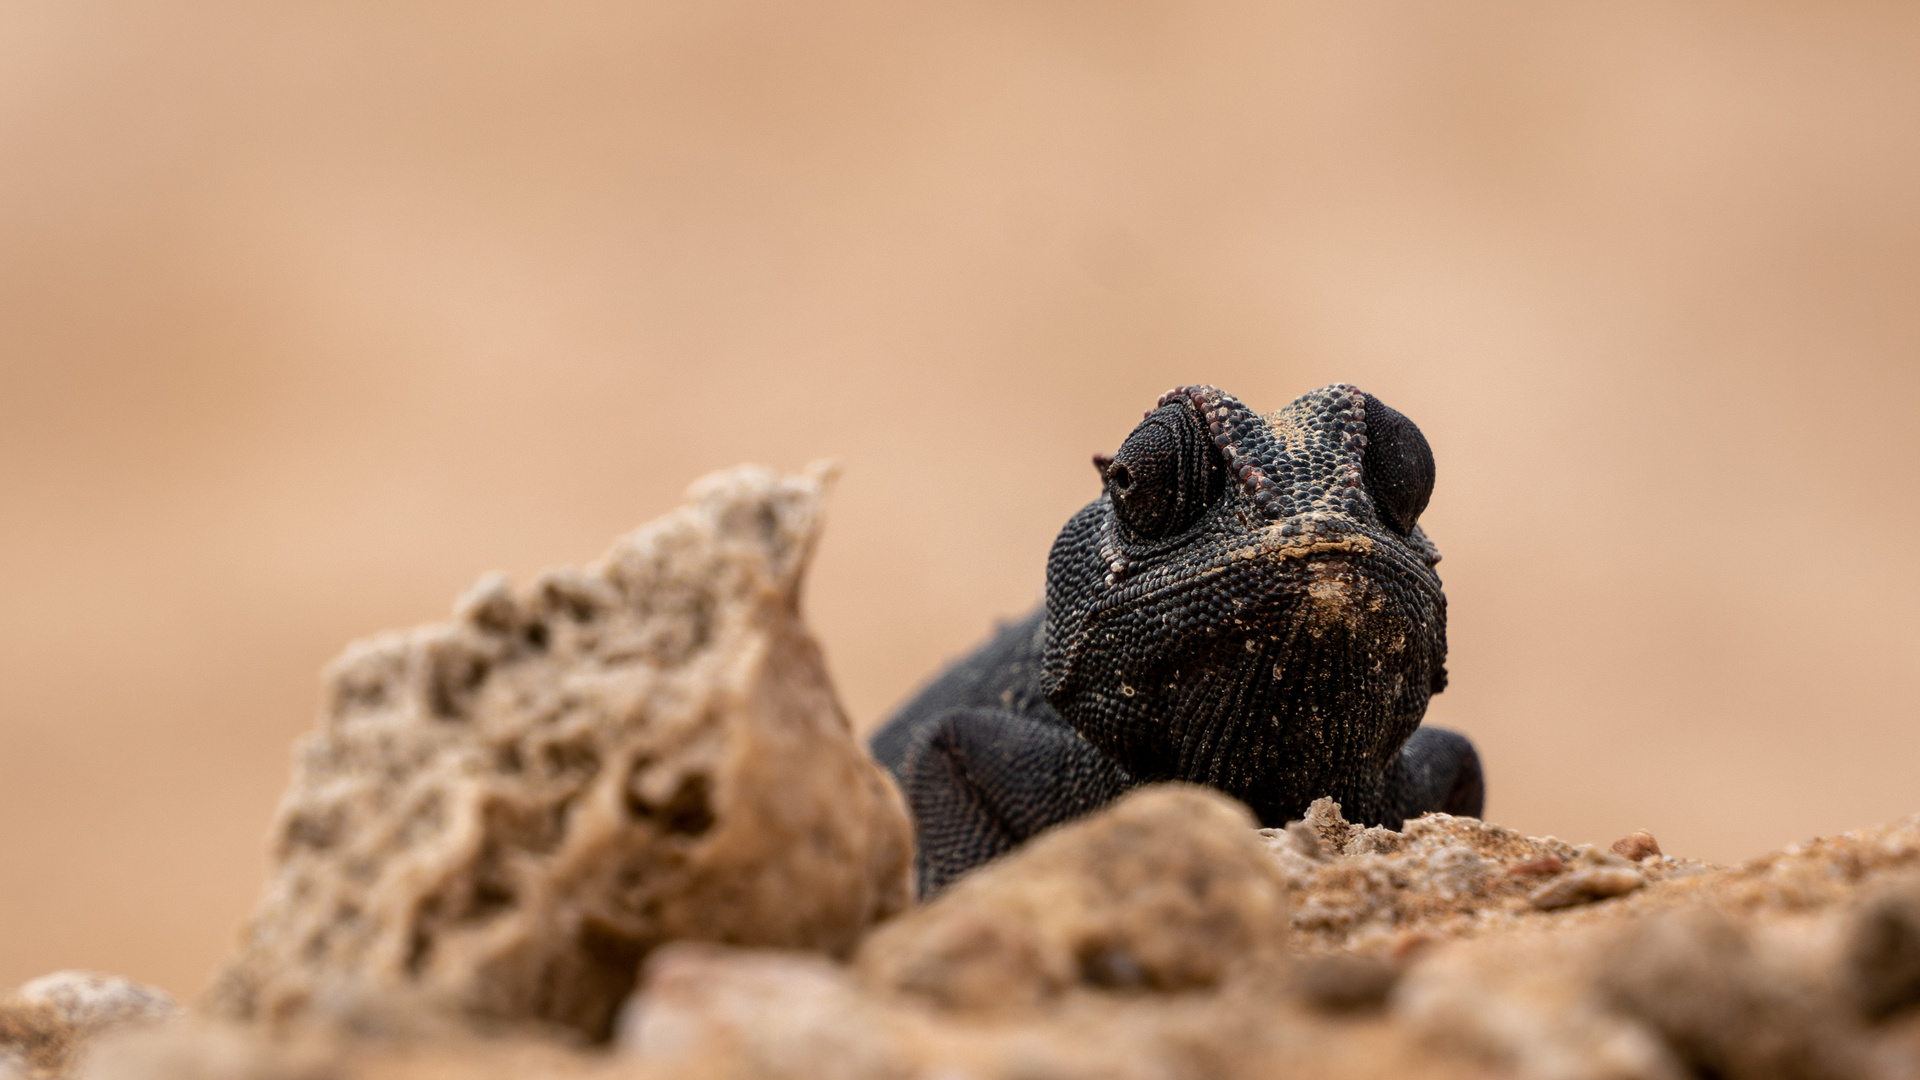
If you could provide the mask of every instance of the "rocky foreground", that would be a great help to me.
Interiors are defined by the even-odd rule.
[[[801,579],[819,524],[825,478],[740,469],[696,484],[688,506],[622,540],[594,567],[546,573],[523,593],[489,578],[461,600],[454,621],[357,644],[332,666],[320,729],[302,743],[274,831],[274,869],[259,907],[205,1002],[185,1011],[156,991],[106,976],[59,972],[0,998],[0,1078],[308,1080],[387,1077],[1056,1078],[1507,1076],[1572,1080],[1920,1077],[1920,818],[1795,847],[1728,869],[1668,856],[1643,832],[1600,849],[1437,814],[1393,831],[1349,825],[1326,799],[1285,830],[1260,830],[1240,805],[1206,789],[1169,785],[1140,790],[1098,816],[1052,831],[918,908],[910,904],[911,830],[896,791],[853,737],[798,608]]]

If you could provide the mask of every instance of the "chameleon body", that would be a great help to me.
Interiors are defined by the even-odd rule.
[[[1141,782],[1179,780],[1210,785],[1244,801],[1266,826],[1299,818],[1315,797],[1335,797],[1349,820],[1392,827],[1428,810],[1479,816],[1484,788],[1478,756],[1463,735],[1419,726],[1430,697],[1446,686],[1445,600],[1435,568],[1440,554],[1417,525],[1434,483],[1433,459],[1424,436],[1409,419],[1351,385],[1336,383],[1262,416],[1213,386],[1181,387],[1164,395],[1114,454],[1095,456],[1103,493],[1068,520],[1049,553],[1045,603],[933,679],[874,735],[872,751],[900,782],[916,821],[918,886],[925,895],[1046,828],[1089,812]]]

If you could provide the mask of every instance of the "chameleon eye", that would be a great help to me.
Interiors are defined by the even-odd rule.
[[[1191,525],[1217,499],[1224,487],[1224,472],[1217,449],[1190,405],[1176,402],[1151,412],[1129,436],[1104,469],[1107,492],[1120,522],[1140,539],[1157,539],[1177,533]]]
[[[1434,460],[1426,439],[1410,419],[1368,394],[1365,407],[1367,445],[1363,455],[1364,482],[1385,524],[1403,535],[1409,533],[1429,501],[1435,478]]]

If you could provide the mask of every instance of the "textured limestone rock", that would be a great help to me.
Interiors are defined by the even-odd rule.
[[[469,1032],[452,1031],[432,1040],[358,1037],[337,1027],[247,1025],[194,1018],[162,1028],[107,1036],[84,1056],[75,1080],[529,1080],[652,1080],[652,1075],[630,1064],[562,1042],[526,1036],[476,1038]]]
[[[620,1048],[630,1058],[665,1075],[708,1075],[733,1078],[869,1080],[916,1076],[963,1076],[985,1080],[1008,1076],[1016,1062],[1026,1076],[1128,1080],[1165,1075],[1163,1063],[1142,1059],[1137,1038],[1124,1036],[1102,1045],[1064,1024],[955,1025],[937,1011],[865,992],[850,972],[816,958],[676,947],[649,964],[647,988],[621,1023]]]
[[[192,1018],[162,1029],[105,1037],[80,1063],[77,1076],[85,1080],[334,1080],[354,1073],[342,1067],[351,1054],[345,1043],[317,1030],[295,1033],[205,1022]]]
[[[1820,936],[1789,928],[1739,921],[1710,905],[1686,905],[1556,934],[1536,928],[1461,942],[1415,968],[1395,991],[1395,1015],[1450,1048],[1481,1052],[1529,1080],[1679,1080],[1700,1075],[1739,1080],[1832,1080],[1913,1075],[1878,1059],[1875,1034],[1834,990],[1835,967],[1815,944]]]
[[[1524,1080],[1685,1080],[1686,1074],[1655,1033],[1610,1009],[1591,992],[1596,971],[1591,943],[1540,927],[1530,927],[1432,949],[1413,967],[1394,990],[1392,1008],[1396,1021],[1428,1037],[1436,1053],[1472,1056]]]
[[[877,930],[862,947],[857,962],[868,984],[924,997],[949,1008],[1019,1009],[1078,987],[1170,991],[1217,986],[1237,970],[1278,964],[1287,939],[1286,890],[1279,869],[1263,850],[1244,806],[1211,790],[1187,785],[1159,785],[1132,792],[1107,811],[1042,834],[1017,851],[966,876],[937,900]]]
[[[1296,942],[1310,950],[1348,950],[1403,957],[1434,940],[1523,924],[1541,911],[1585,905],[1633,891],[1649,881],[1664,881],[1704,871],[1700,863],[1654,855],[1636,864],[1617,854],[1548,837],[1536,838],[1479,819],[1432,814],[1407,822],[1401,832],[1348,824],[1332,799],[1315,801],[1304,820],[1260,833],[1288,881]]]
[[[1622,1015],[1633,1018],[1657,1033],[1688,1074],[1740,1080],[1840,1080],[1867,1074],[1855,1016],[1841,1007],[1823,964],[1805,962],[1788,943],[1767,948],[1762,934],[1710,906],[1679,912],[1663,912],[1608,936],[1602,948],[1595,986],[1597,996]]]
[[[117,1029],[149,1025],[174,1018],[181,1011],[169,996],[157,989],[117,977],[82,971],[62,971],[28,982],[0,1000],[0,1079],[10,1076],[38,1078],[60,1076],[81,1048],[102,1034]]]
[[[1880,1080],[1920,1076],[1920,1000],[1908,989],[1920,985],[1920,895],[1914,885],[1920,864],[1920,817],[1884,827],[1798,845],[1735,867],[1666,876],[1617,901],[1520,918],[1502,914],[1425,953],[1392,992],[1391,1014],[1401,1025],[1426,1034],[1438,1049],[1476,1056],[1527,1080],[1675,1080],[1702,1075],[1735,1080],[1817,1080],[1846,1077]]]
[[[454,621],[357,643],[330,667],[321,726],[298,747],[293,780],[274,825],[274,867],[264,898],[209,1000],[214,1012],[242,1020],[318,1015],[378,1026],[411,1002],[431,1013],[555,1023],[601,1038],[649,950],[668,940],[709,940],[849,953],[867,925],[907,906],[911,832],[897,792],[853,737],[798,608],[801,579],[820,522],[825,472],[783,479],[763,469],[739,468],[695,484],[687,506],[627,536],[587,570],[549,570],[523,593],[489,577],[460,600]]]
[[[911,1077],[987,1080],[1168,1080],[1185,1077],[1244,1080],[1297,1076],[1365,1080],[1400,1080],[1412,1076],[1446,1080],[1488,1075],[1476,1062],[1440,1057],[1379,1019],[1331,1019],[1297,1007],[1256,980],[1236,978],[1217,988],[1174,994],[1077,990],[1022,1010],[947,1009],[918,996],[876,991],[847,970],[816,957],[676,945],[650,959],[646,987],[622,1018],[618,1049],[649,1076],[728,1078],[732,1080],[895,1080]]]
[[[1920,873],[1901,875],[1881,887],[1862,903],[1845,930],[1845,984],[1856,1007],[1867,1017],[1878,1020],[1920,1008]]]
[[[627,1058],[667,1073],[745,1077],[834,1075],[851,1079],[915,1075],[921,1065],[963,1047],[942,1047],[938,1021],[926,1010],[907,1009],[865,993],[848,970],[815,954],[738,951],[715,946],[677,945],[664,949],[648,962],[645,992],[632,1000],[620,1021],[616,1044]]]

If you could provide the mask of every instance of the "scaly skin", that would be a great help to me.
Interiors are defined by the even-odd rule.
[[[919,890],[926,894],[1047,827],[1087,813],[1139,783],[1178,779],[1213,786],[1242,800],[1270,827],[1298,818],[1317,796],[1337,798],[1348,820],[1397,827],[1404,818],[1435,810],[1478,816],[1484,786],[1477,756],[1464,736],[1419,725],[1430,697],[1445,687],[1445,599],[1433,568],[1440,555],[1416,524],[1434,483],[1432,454],[1413,422],[1353,387],[1336,383],[1263,417],[1214,387],[1182,387],[1166,394],[1112,457],[1096,456],[1105,490],[1063,527],[1049,557],[1045,605],[942,673],[874,735],[873,752],[901,783],[917,821]]]

